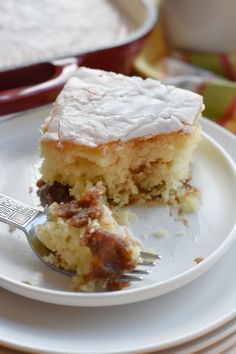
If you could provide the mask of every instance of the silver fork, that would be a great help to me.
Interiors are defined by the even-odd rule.
[[[42,262],[49,266],[54,270],[65,275],[73,277],[74,273],[60,268],[53,265],[46,261],[44,257],[50,254],[51,251],[36,237],[36,229],[38,225],[44,224],[47,220],[47,214],[37,209],[11,198],[5,195],[0,193],[0,221],[18,229],[22,230],[25,234],[27,238],[29,244],[34,252]],[[140,255],[141,259],[138,265],[150,267],[151,266],[155,266],[156,264],[155,260],[162,259],[159,255],[155,253],[142,251]],[[142,276],[151,273],[145,269],[138,268],[128,273],[123,275],[120,279],[131,281],[143,280]]]

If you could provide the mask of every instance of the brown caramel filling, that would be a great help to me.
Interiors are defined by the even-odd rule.
[[[75,198],[69,195],[69,186],[67,185],[62,185],[62,184],[58,182],[54,182],[52,186],[51,186],[47,184],[41,179],[39,180],[38,180],[36,185],[39,189],[37,193],[39,195],[41,204],[42,205],[44,206],[52,204],[53,202],[57,202],[58,204],[62,203],[66,203],[69,202]]]
[[[120,280],[120,277],[126,272],[133,270],[135,266],[134,262],[132,258],[132,254],[125,241],[121,239],[114,234],[98,229],[93,230],[88,230],[82,240],[82,244],[90,248],[93,255],[92,265],[90,274],[87,275],[86,280],[97,279],[108,279],[107,290],[118,290],[128,285],[128,282]]]
[[[89,220],[95,219],[99,220],[100,219],[102,215],[102,209],[95,205],[84,207],[82,203],[80,201],[76,200],[72,200],[71,202],[59,205],[57,209],[57,213],[59,217],[61,217],[65,220],[72,225],[76,227],[81,227],[86,226],[89,222]]]

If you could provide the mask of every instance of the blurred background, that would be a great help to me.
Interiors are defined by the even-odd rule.
[[[205,116],[219,123],[236,134],[236,23],[235,19],[236,9],[236,0],[230,0],[163,0],[156,2],[158,10],[158,20],[154,30],[144,47],[141,54],[135,62],[135,68],[140,75],[155,78],[176,86],[192,90],[203,95],[206,108],[204,112]]]

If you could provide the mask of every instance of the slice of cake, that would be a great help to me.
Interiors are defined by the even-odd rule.
[[[199,120],[204,107],[202,97],[195,93],[163,84],[155,80],[136,77],[128,77],[118,74],[81,67],[73,77],[71,77],[58,97],[51,115],[45,122],[40,143],[43,161],[41,169],[43,189],[55,197],[62,192],[65,197],[78,196],[99,182],[105,187],[107,200],[109,204],[125,205],[138,200],[155,200],[162,203],[180,202],[195,193],[188,182],[191,177],[190,165],[201,135]]]
[[[68,202],[59,204],[55,202],[51,204],[48,210],[48,220],[45,224],[38,227],[37,236],[40,240],[52,253],[45,257],[47,261],[60,268],[74,272],[73,281],[73,286],[74,290],[91,291],[118,290],[128,285],[128,281],[121,281],[122,274],[132,271],[137,266],[141,249],[140,242],[132,236],[132,234],[128,227],[119,225],[112,216],[112,212],[106,205],[102,204],[101,197],[103,190],[99,187],[93,187],[90,191],[83,193],[78,200],[74,199]]]

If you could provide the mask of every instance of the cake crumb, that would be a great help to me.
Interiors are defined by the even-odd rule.
[[[168,230],[160,228],[161,229],[159,229],[153,233],[155,237],[159,238],[163,238],[169,236],[169,234]]]
[[[177,232],[176,235],[177,236],[179,237],[184,236],[184,233],[182,232]]]
[[[31,185],[28,190],[29,193],[32,193],[33,191],[33,187]]]
[[[196,257],[194,260],[195,263],[198,264],[204,260],[203,257]]]
[[[184,226],[189,227],[189,221],[187,219],[183,219],[182,222]]]
[[[182,198],[179,204],[180,208],[180,213],[192,213],[196,211],[199,207],[200,202],[201,198],[201,193],[197,188],[192,186],[188,183],[183,184],[185,185],[186,192],[184,198]]]
[[[22,281],[22,283],[29,285],[33,285],[32,282],[28,281]]]

